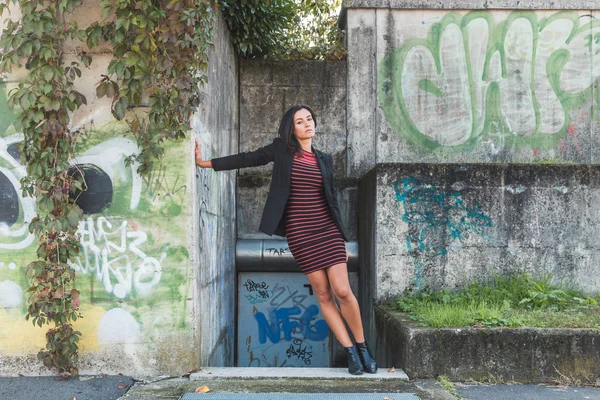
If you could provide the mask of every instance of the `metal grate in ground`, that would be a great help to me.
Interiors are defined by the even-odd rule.
[[[387,397],[390,400],[422,400],[413,393],[368,393],[309,393],[255,393],[251,394],[245,393],[219,393],[215,394],[207,393],[186,393],[179,400],[206,400],[210,399],[215,400],[382,400]]]

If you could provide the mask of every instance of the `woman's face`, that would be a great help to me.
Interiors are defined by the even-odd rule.
[[[315,125],[311,113],[306,109],[299,109],[294,115],[294,134],[296,138],[300,141],[308,139],[314,137]]]

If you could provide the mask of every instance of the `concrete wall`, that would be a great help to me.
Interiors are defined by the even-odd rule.
[[[421,289],[427,286],[453,288],[474,280],[484,279],[493,274],[514,271],[527,271],[537,274],[548,271],[557,279],[591,293],[600,291],[600,249],[594,234],[600,225],[600,215],[595,208],[600,191],[600,167],[592,166],[464,165],[430,165],[424,164],[402,165],[387,164],[378,166],[363,178],[362,184],[374,188],[359,207],[374,208],[375,215],[372,259],[376,271],[375,298],[382,299],[401,293],[405,288]]]
[[[81,292],[81,310],[84,316],[74,326],[84,334],[81,342],[80,373],[126,373],[134,375],[180,374],[211,362],[215,365],[230,365],[234,356],[232,335],[234,315],[233,294],[227,293],[220,302],[215,301],[226,281],[233,280],[233,246],[235,234],[233,175],[200,174],[195,180],[192,140],[165,144],[165,157],[150,177],[142,178],[134,168],[124,167],[124,157],[139,150],[134,141],[123,137],[124,126],[111,117],[109,99],[95,98],[95,87],[111,58],[107,44],[92,52],[93,62],[77,82],[77,87],[87,98],[89,104],[73,114],[72,127],[87,132],[72,164],[84,165],[89,186],[95,194],[81,200],[86,214],[79,227],[83,252],[73,265],[76,271],[76,285]],[[26,264],[36,259],[36,241],[26,227],[36,212],[34,200],[21,197],[19,180],[26,173],[15,146],[24,136],[13,127],[14,113],[7,109],[7,93],[27,74],[24,69],[4,77],[0,87],[0,375],[51,373],[37,361],[36,354],[45,344],[45,329],[34,327],[24,319],[27,308],[25,292],[29,286],[25,273]],[[215,143],[205,152],[226,153],[238,147],[233,133],[237,126],[237,80],[235,60],[223,22],[219,20],[211,60],[210,83],[204,90],[203,108],[194,122],[194,133],[205,143]],[[72,16],[82,28],[101,17],[98,2],[86,3]],[[75,50],[79,43],[69,42],[64,47],[65,63],[76,59]],[[18,10],[13,10],[10,17],[19,18]]]
[[[596,205],[600,195],[600,166],[559,166],[470,164],[382,164],[371,170],[360,182],[359,215],[376,215],[365,221],[369,229],[358,228],[361,254],[370,249],[361,259],[361,271],[368,271],[363,282],[363,305],[367,311],[376,303],[401,294],[407,289],[412,291],[427,288],[457,288],[475,280],[484,281],[492,276],[515,272],[528,272],[536,276],[551,274],[554,281],[592,293],[600,292],[600,247],[595,239],[600,225],[600,217]],[[372,318],[367,329],[374,329]]]
[[[594,207],[597,196],[597,165],[600,153],[598,79],[600,75],[600,27],[595,20],[598,15],[596,2],[498,1],[457,0],[453,2],[397,0],[346,0],[339,24],[346,30],[348,53],[348,175],[360,178],[358,217],[362,311],[365,316],[367,333],[374,334],[373,304],[402,293],[406,289],[456,287],[475,279],[485,279],[494,274],[519,270],[539,275],[549,271],[556,279],[593,293],[598,291],[598,246],[591,240],[599,223]]]
[[[347,1],[344,20],[347,31],[348,59],[348,165],[351,176],[360,176],[378,163],[391,162],[469,163],[528,162],[552,161],[585,164],[598,162],[599,154],[598,96],[594,89],[599,75],[600,26],[594,21],[599,11],[591,10],[593,2],[551,3],[551,8],[572,8],[567,12],[556,10],[525,10],[521,8],[548,8],[547,2],[512,2],[454,1],[443,5],[439,2],[391,1]],[[512,4],[520,10],[487,10],[483,8],[508,7]],[[457,10],[444,10],[435,8],[452,8]]]
[[[199,302],[197,312],[200,331],[200,366],[234,366],[235,328],[235,303],[236,295],[233,284],[236,280],[234,259],[236,234],[236,220],[235,171],[216,172],[211,169],[196,169],[196,195],[195,202],[197,221],[197,238],[196,243],[198,255],[193,267],[198,269],[197,291],[193,300]],[[208,85],[201,90],[203,94],[200,109],[193,122],[194,133],[203,146],[203,157],[207,159],[236,153],[238,148],[239,113],[238,102],[238,71],[237,58],[232,45],[225,21],[219,16],[215,30],[214,47],[209,54]]]
[[[355,206],[356,202],[356,179],[346,179],[346,63],[342,61],[325,62],[301,61],[276,62],[266,61],[241,61],[240,68],[240,151],[251,151],[268,144],[278,135],[279,122],[284,112],[295,104],[305,104],[311,107],[317,116],[317,126],[314,145],[321,150],[333,154],[335,180],[345,225],[351,238],[356,238]],[[270,237],[257,231],[269,188],[272,164],[263,167],[251,168],[240,170],[238,178],[238,237],[247,239]]]

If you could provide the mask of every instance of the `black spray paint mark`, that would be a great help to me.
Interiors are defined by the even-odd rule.
[[[19,143],[13,143],[7,147],[7,151],[17,162],[21,163],[20,160],[20,153],[18,149],[18,147]]]
[[[15,188],[9,179],[4,174],[0,172],[0,224],[5,224],[9,226],[13,225],[17,221],[19,214],[19,203],[18,194]]]
[[[247,280],[243,285],[249,293],[250,292],[257,291],[261,289],[267,289],[270,287],[265,282],[257,283],[250,279],[247,279]]]
[[[82,185],[83,191],[76,190],[70,196],[76,200],[76,204],[83,210],[85,214],[93,214],[98,213],[105,209],[112,203],[113,193],[112,181],[106,172],[94,165],[90,164],[78,164],[69,168],[69,175],[77,179],[81,180],[81,171],[82,169],[85,181]]]
[[[292,343],[287,350],[286,354],[288,358],[296,357],[297,360],[302,360],[305,365],[311,365],[312,351],[308,351],[308,347],[302,339],[293,339]]]

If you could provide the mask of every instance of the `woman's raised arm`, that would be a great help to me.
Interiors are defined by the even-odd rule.
[[[196,157],[196,165],[197,165],[203,168],[212,168],[216,171],[225,170],[229,170],[264,165],[270,162],[274,161],[276,144],[277,138],[272,143],[268,145],[251,152],[244,152],[233,155],[223,157],[215,158],[209,161],[202,160],[201,153],[201,146],[197,140],[196,141],[195,153]]]

